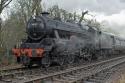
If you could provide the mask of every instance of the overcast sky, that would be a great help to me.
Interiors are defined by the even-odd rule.
[[[102,22],[103,21],[107,21],[107,22],[112,29],[119,33],[120,33],[121,36],[125,37],[125,0],[43,0],[44,5],[45,4],[44,6],[48,8],[48,7],[52,7],[51,6],[56,4],[57,5],[62,8],[72,12],[73,11],[77,11],[79,13],[81,11],[88,10],[93,13],[96,17],[95,17],[98,21]]]

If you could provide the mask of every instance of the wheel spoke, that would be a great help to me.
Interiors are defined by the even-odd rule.
[[[60,66],[64,64],[64,57],[58,57],[58,61],[57,64],[58,62]]]
[[[74,55],[68,55],[67,61],[70,65],[71,64],[74,62]]]

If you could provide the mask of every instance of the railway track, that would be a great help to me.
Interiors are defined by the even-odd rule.
[[[26,68],[20,65],[16,65],[14,66],[9,66],[0,68],[0,74],[1,76],[2,72],[9,72],[17,70],[25,69]]]
[[[107,82],[108,76],[113,75],[111,74],[115,72],[114,71],[119,69],[121,67],[122,69],[123,65],[122,65],[123,63],[125,68],[125,57],[121,58],[117,58],[105,61],[100,62],[98,63],[92,64],[85,66],[83,66],[71,69],[72,70],[67,70],[67,73],[63,72],[62,73],[60,76],[56,76],[49,80],[53,83],[76,83],[76,82],[80,83],[84,81],[84,80],[88,80],[89,78],[91,79],[91,81],[89,80],[89,82],[94,83],[110,83],[108,82]],[[95,76],[95,78],[94,80],[93,81],[90,77],[94,77],[94,75],[95,75],[97,75],[98,77]],[[39,78],[35,79],[32,80],[36,81],[34,80],[38,80],[41,78],[37,79]],[[99,78],[102,80],[99,80],[96,78],[101,77]],[[24,83],[29,83],[32,81],[28,82],[30,81],[26,82]],[[104,77],[105,77],[105,79],[101,79]],[[103,75],[101,76],[98,75]],[[47,80],[48,82],[48,79]]]
[[[16,70],[17,69],[10,71],[12,72],[2,73],[4,74],[0,76],[1,77],[0,82],[1,83],[31,83],[39,81],[41,81],[48,82],[46,81],[57,83],[72,83],[77,81],[86,80],[89,78],[91,79],[90,77],[95,75],[99,73],[112,68],[119,65],[124,63],[125,62],[125,58],[124,56],[120,56],[122,57],[119,57],[103,61],[96,62],[85,64],[79,64],[79,65],[77,64],[68,66],[58,67],[60,66],[51,67],[46,70],[42,68],[27,69],[25,68],[18,69]]]
[[[65,65],[62,67],[58,66],[54,66],[53,68],[53,66],[46,69],[44,68],[41,69],[40,67],[36,66],[32,67],[32,69],[27,68],[23,67],[8,69],[4,69],[0,75],[0,83],[7,83],[5,82],[14,83],[11,81],[16,79],[15,78],[18,80],[22,79],[24,77],[25,78],[27,76],[31,76],[31,74],[34,75],[41,73],[43,74],[47,74],[51,73],[56,70],[57,71],[64,70],[66,68],[70,68],[71,66],[71,68],[78,65],[79,64],[71,64],[73,65],[68,66],[70,65]],[[15,83],[17,83],[16,81]]]
[[[109,69],[105,69],[105,70],[95,74],[96,75],[94,75],[90,77],[83,82],[87,83],[85,82],[98,83],[114,83],[114,81],[116,78],[117,77],[119,76],[116,76],[115,75],[115,79],[113,78],[115,74],[116,75],[116,74],[119,75],[117,74],[125,70],[125,63],[123,64],[122,62],[122,64],[115,66]],[[116,80],[116,81],[117,81],[118,80]]]

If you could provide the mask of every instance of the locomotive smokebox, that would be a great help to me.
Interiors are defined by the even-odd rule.
[[[45,36],[45,32],[46,32],[45,28],[45,24],[43,19],[42,18],[38,16],[34,16],[33,18],[32,16],[28,22],[27,27],[27,33],[30,38],[34,40],[38,40]]]

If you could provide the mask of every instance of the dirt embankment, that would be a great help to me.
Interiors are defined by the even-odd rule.
[[[125,67],[124,69],[116,72],[114,72],[114,76],[113,74],[110,79],[108,80],[110,80],[109,83],[125,83]]]

